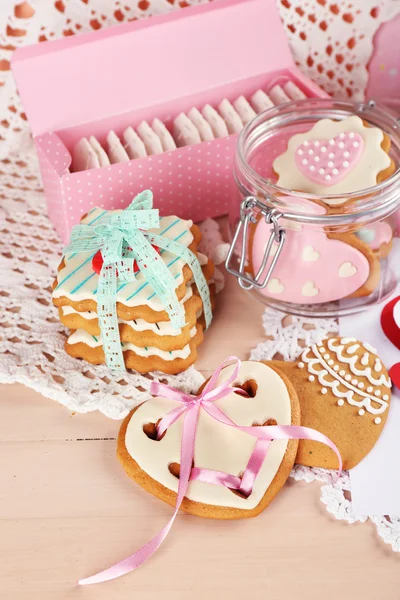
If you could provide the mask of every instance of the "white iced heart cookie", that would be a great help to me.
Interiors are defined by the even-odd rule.
[[[178,405],[176,401],[163,398],[152,398],[132,411],[125,420],[120,431],[118,441],[118,455],[126,472],[147,491],[172,505],[176,502],[182,432],[182,417],[175,422],[157,442],[155,432],[157,422]],[[255,481],[251,494],[246,498],[224,486],[215,485],[196,480],[190,481],[181,509],[203,517],[229,519],[255,516],[265,508],[284,484],[293,465],[298,442],[294,440],[276,440],[271,442],[266,457]],[[242,363],[237,379],[233,385],[245,389],[250,397],[245,397],[233,391],[215,403],[235,424],[245,426],[253,426],[257,424],[300,424],[300,414],[296,395],[288,379],[274,368],[269,367],[263,363],[248,361]],[[255,445],[255,438],[215,420],[201,408],[199,416],[194,453],[194,467],[219,471],[240,477],[245,470]],[[234,366],[228,366],[221,371],[217,385],[227,380],[233,371]]]
[[[367,126],[359,116],[351,116],[339,121],[321,119],[308,131],[294,135],[289,139],[286,151],[274,160],[273,168],[278,177],[277,184],[286,189],[322,195],[333,195],[346,194],[368,188],[389,176],[396,169],[388,154],[390,147],[390,139],[379,128]],[[328,198],[325,201],[328,206],[336,206],[345,203],[349,198]]]
[[[299,359],[294,363],[286,363],[282,361],[273,361],[269,363],[285,373],[294,385],[300,401],[302,425],[316,429],[330,438],[339,449],[343,462],[343,468],[350,469],[357,465],[372,448],[378,439],[388,416],[391,393],[391,382],[386,369],[376,352],[369,344],[350,338],[327,338],[319,344],[305,349]],[[296,463],[314,467],[337,468],[339,460],[330,449],[310,440],[300,440]]]

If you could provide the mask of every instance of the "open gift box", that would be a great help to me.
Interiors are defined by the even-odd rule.
[[[325,96],[324,92],[299,72],[294,65],[282,25],[273,0],[219,0],[208,4],[189,8],[147,20],[131,22],[104,30],[22,48],[15,52],[12,67],[33,134],[39,158],[50,218],[63,241],[67,241],[71,229],[85,212],[96,206],[112,209],[124,207],[137,193],[146,188],[151,188],[161,214],[177,213],[182,218],[195,221],[227,213],[229,199],[237,192],[231,169],[237,134],[118,164],[77,172],[70,172],[72,147],[83,137],[93,135],[103,144],[111,128],[119,135],[126,128],[157,117],[170,128],[175,117],[194,106],[201,108],[208,103],[215,107],[224,97],[233,102],[240,94],[248,98],[255,92],[280,81],[291,80],[308,96]]]

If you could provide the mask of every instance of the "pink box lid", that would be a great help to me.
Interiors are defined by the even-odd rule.
[[[12,67],[33,134],[37,135],[74,126],[183,97],[265,72],[292,66],[293,62],[282,23],[273,0],[218,0],[207,4],[183,9],[164,15],[127,23],[95,32],[20,48],[13,54]]]

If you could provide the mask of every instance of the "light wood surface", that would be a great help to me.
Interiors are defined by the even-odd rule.
[[[115,456],[116,436],[120,424],[98,414],[72,415],[64,408],[21,385],[0,386],[0,600],[63,600],[68,599],[109,600],[197,600],[226,598],[230,600],[312,600],[316,599],[396,600],[400,598],[400,557],[379,539],[372,523],[349,525],[332,519],[319,499],[321,485],[290,481],[268,509],[255,519],[232,522],[209,521],[183,514],[179,515],[167,540],[155,556],[137,571],[117,581],[79,589],[75,582],[124,558],[150,539],[170,518],[171,508],[148,495],[125,476]],[[200,351],[199,367],[207,376],[226,355],[234,353],[243,358],[263,337],[261,323],[262,305],[246,296],[231,279],[220,298],[215,320]]]

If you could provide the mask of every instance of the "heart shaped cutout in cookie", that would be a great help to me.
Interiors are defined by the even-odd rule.
[[[313,140],[306,140],[300,144],[295,153],[295,158],[296,166],[304,176],[320,185],[331,186],[336,184],[344,178],[358,162],[362,154],[364,147],[364,142],[362,136],[356,132],[343,132],[338,135],[328,140],[319,139]]]
[[[156,397],[148,400],[133,410],[123,423],[118,438],[118,455],[126,472],[147,491],[174,506],[177,496],[183,417],[169,426],[164,436],[156,441],[154,434],[155,424],[167,414],[181,404],[171,399]],[[181,508],[186,511],[203,517],[229,519],[248,517],[257,515],[265,508],[282,487],[290,473],[298,446],[297,440],[275,440],[270,443],[266,456],[249,495],[245,497],[222,485],[215,485],[199,479],[190,481]],[[235,424],[245,426],[252,426],[264,424],[300,425],[300,414],[297,396],[290,382],[276,369],[258,361],[242,362],[233,386],[244,391],[245,397],[235,390],[214,402]],[[237,478],[242,476],[254,451],[254,438],[214,419],[204,410],[200,410],[195,440],[194,468],[223,472]],[[217,385],[228,379],[233,373],[233,366],[228,366],[221,371]]]

